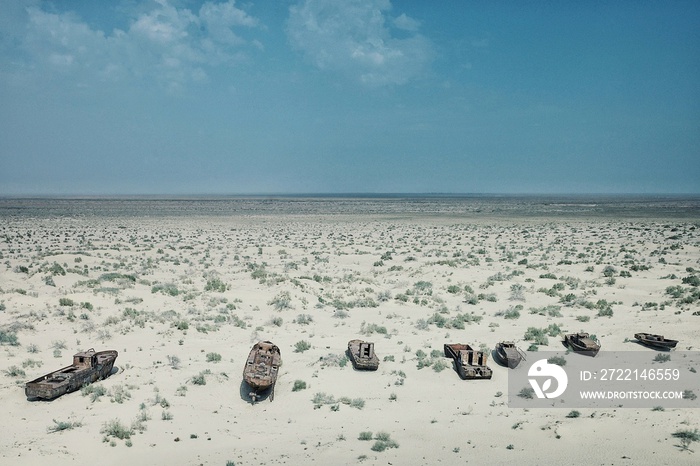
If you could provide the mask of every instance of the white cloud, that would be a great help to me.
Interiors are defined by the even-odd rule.
[[[393,20],[388,14],[392,7],[389,0],[305,0],[300,4],[291,7],[287,28],[287,34],[293,46],[300,51],[316,66],[321,69],[337,72],[368,85],[403,84],[420,75],[426,68],[433,57],[432,44],[428,39],[417,33],[420,23],[404,14]],[[391,25],[402,30],[401,38],[392,35]],[[415,33],[406,37],[406,31]]]
[[[402,29],[407,31],[416,32],[420,27],[420,22],[414,19],[409,17],[405,14],[402,14],[394,20],[394,24],[397,28]]]
[[[83,82],[94,80],[120,81],[129,78],[155,79],[168,89],[178,89],[190,82],[202,82],[207,80],[207,68],[240,60],[242,50],[260,50],[259,41],[246,41],[236,34],[236,29],[257,27],[259,21],[235,6],[235,0],[219,3],[207,0],[197,12],[173,6],[166,0],[158,0],[154,7],[134,15],[126,28],[106,32],[92,28],[74,13],[52,13],[35,6],[27,7],[27,26],[22,36],[15,38],[29,54],[31,61],[26,69],[34,69],[41,73],[70,70]]]

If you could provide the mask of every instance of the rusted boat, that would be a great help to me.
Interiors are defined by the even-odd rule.
[[[87,351],[76,353],[73,358],[73,364],[33,380],[25,384],[25,393],[28,399],[39,399],[50,400],[79,389],[84,386],[106,377],[110,374],[118,354],[117,350],[109,350],[97,352],[92,348]]]
[[[367,342],[355,339],[348,342],[348,352],[353,365],[356,370],[377,370],[379,365],[379,360],[374,351],[374,343]]]
[[[253,346],[247,359],[243,374],[243,380],[254,390],[248,394],[254,403],[260,396],[260,392],[271,388],[270,397],[271,402],[274,398],[274,388],[281,363],[281,356],[280,349],[275,345],[269,341],[260,341]]]
[[[516,368],[520,362],[526,359],[525,353],[511,341],[504,341],[497,344],[495,353],[501,363],[512,369]]]
[[[580,333],[566,334],[565,337],[565,342],[573,351],[590,356],[595,357],[600,349],[600,345],[598,341],[591,338],[589,334],[584,332],[578,332]]]
[[[646,333],[637,333],[633,336],[641,343],[652,347],[669,350],[676,347],[678,341],[676,340],[668,339],[661,335],[652,334]]]
[[[475,350],[467,344],[444,344],[444,355],[453,359],[455,363],[456,370],[462,379],[490,379],[492,376],[492,371],[487,365],[487,354],[482,351]]]

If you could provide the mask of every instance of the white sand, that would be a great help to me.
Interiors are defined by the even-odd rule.
[[[700,231],[687,222],[517,221],[472,222],[452,219],[378,219],[355,217],[277,217],[247,218],[12,220],[0,227],[0,328],[16,335],[19,345],[0,345],[0,411],[3,415],[0,455],[2,465],[27,464],[150,464],[359,464],[623,464],[698,464],[698,454],[680,450],[672,432],[700,427],[700,410],[581,409],[581,418],[567,419],[568,409],[526,410],[507,408],[507,369],[490,360],[494,375],[491,381],[462,381],[453,369],[417,368],[416,350],[442,352],[443,344],[459,342],[491,348],[500,340],[514,339],[525,349],[524,330],[556,323],[565,331],[585,330],[599,336],[603,350],[651,351],[624,341],[638,331],[661,332],[680,341],[678,349],[694,349],[700,330],[699,303],[681,304],[665,293],[666,287],[680,284],[688,266],[700,270]],[[48,402],[27,402],[23,383],[70,363],[73,352],[89,348],[118,350],[117,373],[95,384],[108,392],[93,402],[79,391]],[[281,348],[283,363],[273,402],[246,403],[241,381],[242,366],[253,342],[269,338]],[[377,373],[356,372],[350,364],[324,366],[322,358],[342,354],[353,337],[373,341],[381,363]],[[537,291],[567,280],[570,284],[560,294],[572,293],[580,300],[613,302],[613,317],[596,317],[598,312]],[[483,319],[459,329],[419,324],[441,310],[447,319],[470,312]],[[127,428],[147,413],[128,443],[102,434],[103,425],[117,418]],[[399,447],[373,452],[373,442],[357,439],[365,431],[388,433]],[[312,400],[317,393],[364,400],[361,410],[341,402],[315,409]],[[632,264],[651,266],[606,285],[605,266],[628,271]],[[497,299],[467,304],[464,286]],[[560,305],[562,317],[532,314],[529,309]],[[388,334],[362,335],[361,324],[385,327]],[[80,423],[74,428],[48,434],[55,421]],[[523,307],[517,320],[495,315],[519,304]],[[208,281],[217,278],[229,288],[225,291],[204,291]],[[523,300],[512,300],[511,285],[523,285]],[[177,297],[153,290],[159,285],[174,285]],[[429,291],[407,295],[420,282],[430,283]],[[192,378],[207,369],[206,385],[192,384]],[[665,309],[641,310],[647,302],[666,303]],[[304,339],[312,348],[297,354],[295,344]],[[302,313],[313,317],[306,326],[293,321]],[[307,383],[306,390],[291,391],[296,379]],[[282,304],[287,293],[290,300],[286,309],[276,310],[274,300]],[[251,276],[264,264],[265,277],[262,281]],[[221,362],[207,362],[208,353],[221,354]],[[559,348],[561,338],[549,338],[549,348]],[[72,299],[74,306],[60,306],[60,298]],[[11,368],[22,369],[26,375],[10,376]],[[348,317],[333,316],[343,306]],[[172,356],[179,359],[179,369],[172,368]],[[120,388],[130,395],[118,402]],[[579,322],[576,316],[590,316],[590,322]],[[375,265],[387,251],[392,256]],[[539,278],[549,272],[558,279]],[[108,274],[123,274],[110,282]],[[460,292],[447,292],[455,284]]]

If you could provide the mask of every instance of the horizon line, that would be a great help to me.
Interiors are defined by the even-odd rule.
[[[249,193],[36,193],[8,194],[0,193],[0,199],[98,199],[116,199],[139,198],[166,199],[197,198],[249,198],[262,197],[283,198],[287,197],[300,198],[306,197],[315,198],[329,197],[333,198],[376,197],[469,197],[552,197],[563,196],[578,197],[587,196],[598,197],[602,196],[621,197],[681,197],[685,196],[690,197],[700,196],[700,192],[251,192]]]

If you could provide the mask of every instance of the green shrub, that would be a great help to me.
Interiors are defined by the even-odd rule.
[[[74,306],[74,302],[72,299],[68,298],[60,298],[59,301],[59,305],[63,307],[70,307]]]
[[[228,289],[226,284],[218,278],[214,278],[208,280],[205,287],[205,291],[224,292]]]
[[[4,330],[0,330],[0,345],[18,346],[19,342],[16,333]]]
[[[48,427],[47,430],[49,433],[53,433],[65,430],[71,430],[76,427],[81,427],[83,423],[79,422],[72,422],[58,421],[53,418],[54,425]]]
[[[365,432],[361,432],[358,437],[358,440],[367,441],[372,440],[373,436],[372,432],[368,431],[363,431]]]
[[[299,380],[295,380],[292,390],[294,392],[300,391],[306,389],[307,387],[307,385],[305,381]]]
[[[555,364],[561,366],[562,366],[566,365],[566,361],[564,357],[560,356],[554,356],[547,359],[547,362],[551,364]]]
[[[673,437],[680,439],[681,443],[681,447],[683,450],[687,450],[692,442],[700,441],[700,431],[696,429],[691,430],[687,429],[677,431],[672,434]]]
[[[104,424],[100,432],[104,434],[107,437],[112,437],[120,439],[129,439],[134,433],[133,428],[128,428],[122,424],[118,419],[114,419]]]
[[[295,344],[295,349],[294,351],[298,353],[302,353],[307,350],[311,348],[311,345],[307,342],[305,340],[301,340]]]

